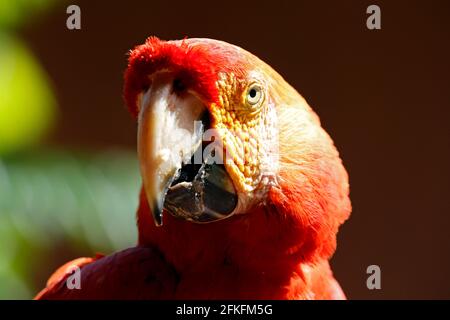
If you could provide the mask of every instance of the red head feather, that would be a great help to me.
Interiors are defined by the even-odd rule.
[[[130,52],[128,67],[125,74],[124,97],[130,112],[135,116],[137,115],[137,96],[149,87],[149,76],[158,70],[169,70],[182,79],[184,84],[195,92],[208,104],[217,101],[218,95],[216,84],[220,72],[233,72],[238,75],[246,71],[242,61],[238,60],[240,56],[238,52],[240,48],[216,41],[210,41],[206,39],[189,39],[174,41],[162,41],[155,37],[149,37],[144,44],[138,46]]]

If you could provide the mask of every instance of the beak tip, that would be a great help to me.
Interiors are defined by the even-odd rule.
[[[155,202],[152,206],[152,213],[155,225],[158,227],[162,226],[163,224],[163,215],[162,211],[163,209],[159,204]]]

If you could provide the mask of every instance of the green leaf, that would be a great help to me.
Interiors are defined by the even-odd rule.
[[[44,11],[56,2],[53,0],[0,0],[0,28],[7,28],[16,27],[25,22],[31,15],[35,15],[40,13]]]
[[[23,150],[39,142],[55,121],[56,103],[52,91],[45,73],[28,49],[17,40],[5,34],[0,33],[0,146],[0,156]]]

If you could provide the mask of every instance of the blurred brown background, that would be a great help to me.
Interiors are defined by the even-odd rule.
[[[350,176],[353,211],[351,219],[341,228],[337,251],[333,260],[335,274],[350,299],[373,299],[450,298],[450,140],[449,127],[450,103],[449,77],[450,71],[450,1],[204,1],[87,1],[72,1],[81,7],[82,30],[72,32],[66,28],[66,4],[56,6],[46,15],[26,25],[20,32],[45,67],[54,85],[60,110],[59,124],[48,142],[52,145],[101,147],[110,146],[134,147],[136,126],[124,108],[121,96],[123,72],[126,66],[126,53],[132,47],[143,42],[147,36],[155,35],[163,39],[178,39],[186,36],[216,38],[242,46],[267,62],[297,88],[321,117],[323,125],[333,138],[340,152]],[[371,31],[366,28],[366,7],[371,4],[380,5],[382,14],[382,30]],[[366,267],[372,264],[380,265],[382,273],[382,289],[370,291],[366,287]]]

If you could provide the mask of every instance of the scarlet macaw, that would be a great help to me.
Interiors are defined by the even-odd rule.
[[[125,74],[124,97],[130,112],[138,120],[138,150],[143,184],[137,218],[139,237],[137,246],[105,257],[77,259],[60,268],[51,278],[36,298],[43,299],[344,299],[345,295],[332,274],[328,260],[335,251],[338,227],[348,218],[351,210],[348,177],[331,139],[321,127],[318,117],[299,93],[268,65],[252,54],[234,45],[212,39],[186,39],[178,41],[163,41],[151,36],[147,41],[130,52],[128,67]],[[81,289],[69,289],[65,283],[74,264],[81,269]]]

